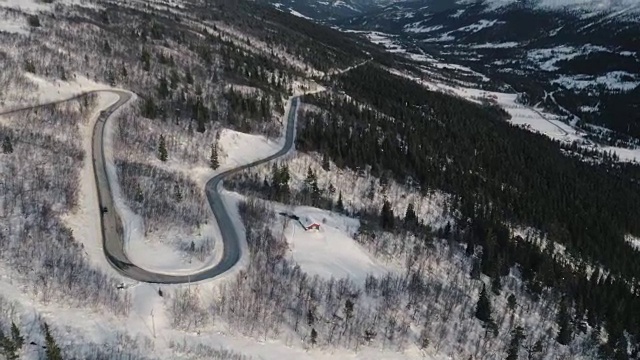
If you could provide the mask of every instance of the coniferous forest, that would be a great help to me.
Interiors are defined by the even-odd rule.
[[[343,89],[350,97],[322,94],[306,96],[304,102],[318,106],[323,112],[306,112],[297,137],[297,149],[328,154],[337,166],[358,169],[368,168],[377,177],[392,177],[401,183],[413,184],[422,191],[439,189],[452,194],[459,217],[454,229],[444,234],[466,244],[469,256],[481,245],[481,271],[494,278],[508,274],[510,268],[517,264],[533,296],[549,288],[563,295],[573,307],[571,322],[577,329],[584,320],[594,327],[604,326],[611,337],[602,350],[607,357],[620,354],[627,341],[624,330],[638,342],[640,334],[640,310],[637,284],[640,267],[637,254],[624,239],[625,234],[640,235],[640,193],[636,182],[638,166],[617,164],[610,159],[594,164],[563,155],[560,144],[540,135],[533,134],[507,124],[508,114],[497,108],[479,106],[464,100],[429,91],[418,85],[390,74],[381,67],[367,65],[337,77],[334,85]],[[592,273],[583,266],[573,266],[553,256],[553,249],[542,249],[522,239],[514,239],[508,229],[514,226],[526,226],[541,230],[550,240],[565,246],[569,254],[601,266],[608,274]]]

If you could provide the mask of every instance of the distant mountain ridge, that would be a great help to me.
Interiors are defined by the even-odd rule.
[[[540,104],[566,116],[567,120],[586,129],[592,128],[587,124],[599,125],[613,130],[618,134],[608,133],[599,140],[612,143],[635,142],[625,136],[640,138],[640,1],[632,0],[478,0],[359,1],[355,0],[324,1],[278,0],[277,8],[343,29],[364,32],[376,31],[377,35],[393,37],[393,41],[417,54],[426,54],[442,61],[463,65],[488,76],[494,84],[507,84],[516,91],[528,94],[524,98],[533,104]]]

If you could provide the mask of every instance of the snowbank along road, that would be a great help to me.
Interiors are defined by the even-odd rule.
[[[92,149],[95,175],[101,212],[101,224],[104,253],[109,263],[124,276],[143,282],[171,284],[194,282],[213,278],[228,271],[240,260],[242,248],[239,234],[219,193],[223,180],[232,174],[275,159],[284,155],[292,149],[294,143],[296,114],[299,102],[298,96],[291,98],[287,122],[284,146],[277,152],[265,158],[228,170],[216,175],[207,182],[205,190],[208,201],[218,224],[222,238],[223,246],[223,253],[220,262],[212,267],[187,275],[173,275],[154,272],[143,269],[132,263],[125,252],[124,234],[122,222],[115,208],[107,173],[104,151],[104,131],[106,123],[116,110],[128,102],[132,95],[126,91],[108,90],[120,97],[118,101],[103,111],[96,122],[93,134],[93,145]]]

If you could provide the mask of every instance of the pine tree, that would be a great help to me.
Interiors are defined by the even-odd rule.
[[[492,322],[491,315],[491,307],[489,298],[484,284],[477,303],[476,308],[475,316],[480,320],[486,323]]]
[[[560,305],[560,307],[557,318],[557,322],[559,327],[559,330],[556,338],[557,342],[563,345],[567,345],[571,342],[572,338],[572,331],[570,321],[570,316],[564,299]]]
[[[157,90],[158,94],[162,99],[166,99],[170,93],[169,90],[168,83],[167,79],[163,76],[162,76],[159,81],[158,87]]]
[[[347,320],[347,321],[351,319],[353,317],[354,305],[353,301],[351,299],[347,299],[345,303],[345,317]]]
[[[139,183],[136,183],[136,186],[134,200],[139,203],[142,203],[144,199],[143,191],[142,190]]]
[[[381,225],[384,230],[392,230],[394,227],[394,221],[395,217],[389,201],[385,199],[381,212]]]
[[[143,114],[141,115],[147,118],[152,119],[156,117],[158,112],[154,101],[153,98],[149,97],[144,100],[144,101],[141,113]]]
[[[310,342],[312,346],[316,345],[317,341],[317,337],[318,335],[316,330],[314,329],[316,328],[312,328],[311,332],[310,341]]]
[[[45,334],[46,358],[48,360],[63,360],[61,349],[57,345],[53,337],[50,332],[48,324],[44,322],[44,326],[43,324]]]
[[[143,64],[143,70],[148,71],[146,72],[150,71],[150,59],[151,57],[149,52],[145,49],[142,52],[141,57],[141,61]]]
[[[340,212],[344,211],[344,206],[342,197],[342,193],[340,190],[338,200],[336,204],[336,205],[338,212]]]
[[[313,325],[315,322],[315,317],[314,312],[312,308],[309,308],[307,314],[307,322],[308,326],[313,326]]]
[[[174,197],[176,201],[177,202],[181,202],[183,198],[182,195],[180,188],[181,187],[177,184],[175,184],[174,187]]]
[[[496,295],[500,295],[502,287],[500,276],[497,273],[492,279],[491,284],[491,288],[492,292]]]
[[[0,353],[2,355],[8,360],[17,360],[18,358],[17,350],[18,350],[17,346],[11,338],[6,337],[1,328],[0,330],[0,349],[2,350]]]
[[[520,326],[518,326],[512,331],[511,336],[512,334],[511,340],[509,346],[507,350],[507,355],[506,360],[518,360],[518,356],[522,343],[525,338],[524,329]]]
[[[210,167],[215,170],[218,169],[219,166],[218,153],[216,144],[213,144],[211,147],[210,162]]]
[[[512,311],[515,310],[515,309],[517,305],[517,300],[514,294],[510,294],[507,298],[507,305],[508,309]]]
[[[417,222],[417,217],[415,212],[414,205],[413,203],[409,203],[406,210],[404,219],[405,225],[414,226]]]
[[[2,150],[4,154],[9,154],[13,153],[13,147],[11,139],[9,136],[5,136],[2,146]]]
[[[329,158],[327,154],[328,153],[323,153],[322,164],[322,168],[326,171],[330,171],[330,163]]]
[[[420,333],[418,341],[418,345],[421,350],[422,350],[426,349],[429,345],[429,342],[428,333],[426,329],[427,328],[423,328]]]
[[[166,162],[168,158],[168,155],[165,142],[165,139],[163,135],[160,135],[160,137],[158,149],[158,157],[161,161]]]
[[[11,336],[14,343],[17,349],[21,349],[24,344],[24,338],[25,337],[21,336],[20,331],[14,322],[12,322],[11,329]]]

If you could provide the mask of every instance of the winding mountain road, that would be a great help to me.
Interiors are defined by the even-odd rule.
[[[208,201],[218,224],[222,238],[223,252],[221,259],[215,266],[187,275],[174,275],[148,271],[137,266],[129,260],[125,251],[123,224],[115,208],[107,171],[104,153],[104,134],[106,122],[110,119],[114,112],[129,101],[132,95],[127,92],[114,90],[104,91],[119,95],[119,100],[103,111],[97,120],[94,129],[92,147],[94,170],[98,192],[100,208],[107,208],[106,212],[101,211],[101,225],[104,253],[109,263],[119,272],[125,276],[139,281],[153,283],[174,284],[200,281],[213,278],[228,271],[240,260],[242,250],[240,237],[219,192],[224,179],[233,174],[254,166],[268,162],[284,155],[292,149],[294,143],[296,114],[299,102],[299,97],[291,97],[289,107],[284,145],[278,152],[259,160],[219,173],[206,183],[205,190]]]

